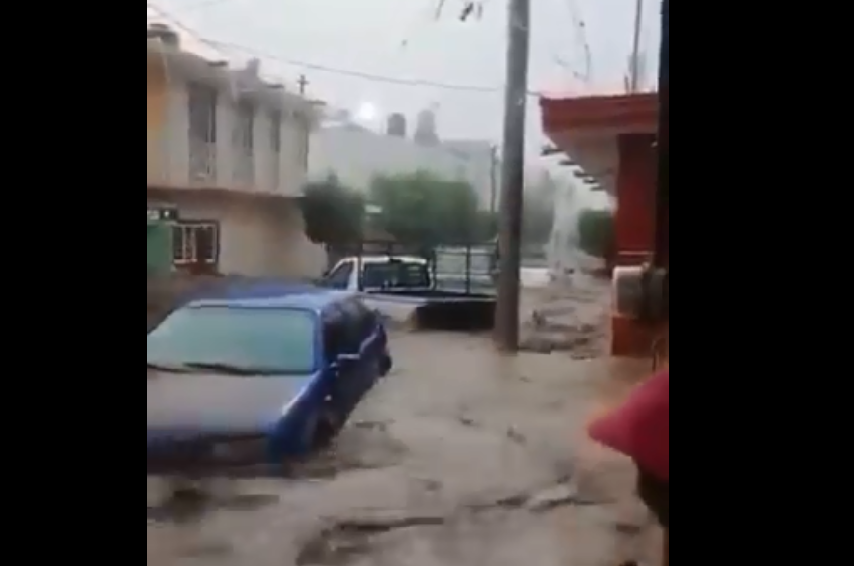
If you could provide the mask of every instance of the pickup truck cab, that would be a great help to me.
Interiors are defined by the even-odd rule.
[[[374,292],[393,290],[426,291],[433,289],[433,280],[427,259],[411,256],[365,256],[361,257],[349,257],[338,261],[325,277],[323,283],[324,287],[342,290]]]

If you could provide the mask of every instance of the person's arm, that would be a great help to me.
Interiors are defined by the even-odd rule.
[[[624,402],[612,412],[592,423],[589,430],[591,437],[606,446],[631,458],[638,470],[637,491],[640,498],[651,511],[664,529],[662,560],[664,566],[669,563],[669,370],[665,369],[635,389]]]

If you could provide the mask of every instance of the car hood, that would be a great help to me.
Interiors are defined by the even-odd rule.
[[[201,434],[212,433],[235,434],[262,432],[282,414],[283,409],[303,391],[312,380],[313,375],[293,376],[230,376],[218,374],[183,374],[149,371],[147,382],[147,420],[149,435],[168,434]]]

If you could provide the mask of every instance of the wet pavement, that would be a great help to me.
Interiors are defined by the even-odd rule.
[[[173,500],[163,508],[157,480],[148,481],[150,511],[147,534],[147,563],[152,566],[209,564],[268,566],[617,566],[625,559],[645,560],[650,528],[648,515],[630,497],[632,474],[624,462],[589,445],[582,432],[592,413],[620,395],[644,367],[619,365],[605,359],[574,359],[571,351],[499,356],[488,336],[429,333],[397,333],[393,336],[394,370],[360,406],[331,450],[298,467],[292,479],[238,482],[212,487],[213,497]],[[542,309],[547,332],[559,333],[554,325],[567,324],[577,334],[581,325],[597,325],[604,290],[595,290],[580,294],[562,292],[562,299],[581,305],[568,314],[548,294],[528,293],[524,310]],[[586,329],[595,336],[583,345],[591,358],[598,330]],[[569,322],[553,322],[569,315]]]

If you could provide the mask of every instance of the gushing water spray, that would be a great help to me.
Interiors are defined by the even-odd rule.
[[[573,178],[563,185],[555,194],[555,216],[547,256],[550,275],[555,281],[571,277],[573,273],[578,273],[583,263],[584,255],[579,248],[578,220],[583,211],[592,207],[592,200],[590,191]]]

